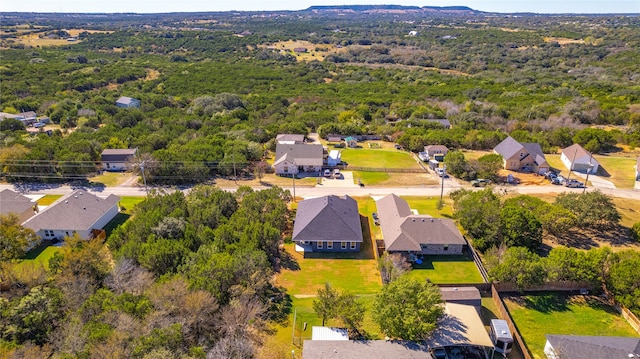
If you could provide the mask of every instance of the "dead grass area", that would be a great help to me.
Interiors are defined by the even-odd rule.
[[[549,181],[542,176],[531,173],[521,173],[503,169],[498,171],[498,175],[505,179],[510,175],[511,175],[519,181],[519,185],[548,185]]]
[[[352,63],[351,62],[347,63],[337,64],[343,66],[353,66],[355,65],[374,69],[381,68],[388,68],[408,70],[417,71],[415,70],[433,71],[437,71],[442,74],[462,76],[472,76],[471,74],[465,73],[460,71],[454,70],[441,69],[433,67],[425,67],[412,65],[392,64],[380,64],[358,63]]]
[[[579,249],[586,250],[603,247],[609,247],[615,252],[626,250],[640,250],[640,243],[632,241],[629,237],[628,229],[620,225],[614,228],[605,230],[606,229],[598,230],[586,228],[570,230],[566,234],[559,236],[546,235],[543,239],[543,246],[546,252],[554,247],[563,246]]]
[[[544,41],[547,42],[556,42],[561,45],[574,44],[583,44],[586,42],[582,39],[572,39],[568,38],[552,37],[544,37]]]
[[[309,61],[316,60],[323,61],[326,56],[340,52],[341,49],[329,44],[315,44],[308,41],[303,41],[290,40],[286,41],[280,41],[270,45],[258,45],[262,48],[268,48],[278,50],[282,53],[294,55],[298,61]],[[304,48],[308,51],[304,52],[298,53],[293,50],[297,48]]]
[[[145,81],[149,81],[154,80],[159,78],[160,74],[160,72],[154,69],[148,68],[144,70],[146,70],[146,76],[144,80]]]
[[[105,34],[110,34],[114,32],[115,31],[99,30],[77,29],[69,29],[65,31],[71,35],[71,36],[76,37],[81,33],[86,32],[90,34],[96,34],[94,33]]]

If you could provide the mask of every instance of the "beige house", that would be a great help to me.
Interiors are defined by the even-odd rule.
[[[461,255],[466,242],[453,220],[442,218],[434,218],[427,215],[413,214],[407,202],[394,194],[390,194],[376,201],[377,208],[386,251],[433,255],[445,255],[449,254],[456,255]]]
[[[321,172],[324,161],[324,149],[322,145],[318,144],[286,144],[278,143],[276,146],[276,159],[273,166],[276,174],[281,175],[296,175],[302,172],[313,173],[317,173]]]
[[[587,173],[591,169],[592,174],[597,172],[599,167],[599,162],[594,158],[590,152],[586,151],[583,147],[578,144],[574,144],[562,150],[561,156],[561,160],[568,170],[584,173]]]
[[[550,170],[550,167],[542,150],[538,143],[521,143],[509,136],[494,148],[494,153],[501,155],[503,158],[503,168],[507,170],[526,172],[532,172],[540,174],[544,174]]]

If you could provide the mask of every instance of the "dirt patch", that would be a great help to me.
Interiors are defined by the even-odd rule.
[[[329,44],[315,44],[308,41],[299,41],[289,40],[287,41],[280,41],[270,45],[259,45],[259,47],[272,49],[280,51],[283,54],[289,54],[295,56],[298,61],[309,61],[316,60],[323,61],[326,56],[337,53],[341,49]]]
[[[523,173],[506,170],[499,170],[498,175],[506,181],[506,180],[510,174],[517,180],[520,185],[548,185],[549,181],[544,178],[543,176],[531,173]]]
[[[559,236],[555,236],[548,234],[543,237],[543,246],[549,249],[560,246],[565,246],[579,249],[588,250],[593,248],[610,247],[615,252],[626,250],[640,250],[640,243],[632,241],[629,237],[628,229],[622,226],[616,226],[615,228],[609,229],[596,230],[587,228],[585,229],[573,229],[564,234]]]
[[[585,44],[585,41],[582,39],[575,39],[556,37],[545,37],[544,40],[546,42],[556,42],[561,45],[574,44]]]
[[[144,80],[145,81],[150,81],[159,78],[160,74],[160,72],[154,69],[148,68],[144,70],[146,70],[146,76]]]

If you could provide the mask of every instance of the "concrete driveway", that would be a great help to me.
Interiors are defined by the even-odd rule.
[[[316,185],[317,188],[358,188],[359,186],[358,184],[354,183],[353,172],[349,171],[341,171],[341,175],[340,178],[330,178],[322,177],[321,184]]]
[[[594,188],[601,189],[605,188],[610,189],[616,189],[616,185],[611,182],[607,180],[602,177],[594,175],[589,175],[589,180]],[[583,174],[578,172],[572,172],[572,175],[574,175],[583,179],[586,179],[587,174]]]

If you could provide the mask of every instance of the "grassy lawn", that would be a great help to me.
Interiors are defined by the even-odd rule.
[[[600,176],[604,170],[611,176],[604,178],[614,183],[619,188],[634,188],[635,182],[635,171],[634,167],[636,162],[636,157],[605,156],[603,155],[596,155],[592,156],[600,163],[600,168],[598,172]]]
[[[377,172],[373,172],[353,171],[353,177],[356,182],[359,177],[366,186],[373,186],[377,185],[384,186],[394,186],[398,187],[411,186],[416,186],[433,185],[439,183],[435,178],[425,173],[399,173]]]
[[[18,265],[21,266],[32,264],[42,264],[47,268],[49,260],[54,254],[60,250],[60,247],[52,246],[48,246],[42,245],[35,248],[28,252]]]
[[[353,166],[361,167],[380,168],[406,168],[419,169],[421,168],[414,159],[408,152],[396,150],[379,149],[357,148],[355,149],[347,148],[342,150],[342,160]]]
[[[64,195],[60,195],[48,194],[38,200],[38,204],[42,206],[46,206],[50,205],[63,196]]]
[[[446,205],[440,210],[437,209],[437,205],[439,201],[439,197],[403,197],[408,203],[411,209],[417,210],[419,214],[429,215],[436,218],[444,218],[442,217],[451,218],[453,217],[452,206],[453,202],[446,195],[443,199]]]
[[[120,203],[120,207],[122,212],[131,213],[131,210],[139,203],[145,200],[145,197],[133,196],[121,196]]]
[[[130,173],[124,172],[105,172],[102,174],[88,179],[93,183],[101,183],[108,187],[113,187],[121,184],[134,176]]]
[[[442,283],[482,283],[483,281],[479,271],[471,258],[463,255],[458,256],[423,256],[423,263],[419,265],[413,264],[413,270],[406,274],[410,277],[422,281],[428,279],[432,282],[437,284]]]
[[[513,319],[527,345],[535,358],[546,358],[543,351],[546,340],[544,334],[565,334],[576,335],[637,337],[637,333],[630,326],[613,308],[600,301],[599,297],[591,296],[586,297],[580,296],[567,296],[560,294],[542,294],[517,297],[506,297],[505,302]]]

